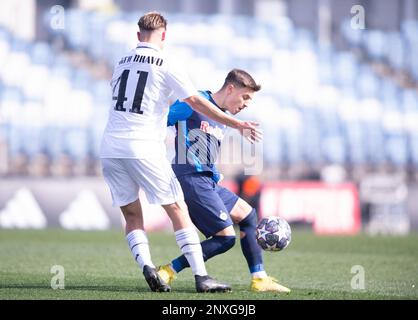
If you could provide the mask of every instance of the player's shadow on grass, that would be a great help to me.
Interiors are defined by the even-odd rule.
[[[89,290],[96,291],[122,292],[145,293],[154,293],[146,286],[127,287],[121,286],[91,286],[85,285],[87,286],[65,286],[65,290],[84,290],[91,291]],[[172,288],[171,293],[183,293],[192,294],[197,293],[193,286],[189,288]],[[170,292],[166,293],[160,293],[163,294],[170,294]],[[160,294],[159,292],[154,294]],[[215,292],[211,294],[216,294]]]
[[[148,287],[144,286],[137,286],[133,287],[123,286],[99,285],[65,285],[64,290],[79,291],[87,291],[110,292],[116,292],[139,293],[153,293]],[[53,290],[50,285],[38,284],[9,284],[7,285],[0,285],[0,289],[49,289]],[[188,293],[186,294],[196,293],[195,289],[192,287],[188,288],[172,288],[172,292],[179,293]]]
[[[6,285],[0,285],[0,289],[51,289],[51,286],[38,284],[10,284]]]
[[[140,292],[150,292],[150,289],[146,287],[134,287],[118,286],[96,285],[65,285],[64,289],[67,290],[93,291],[114,292],[131,292],[135,293]],[[11,284],[7,285],[0,285],[0,289],[52,289],[50,285],[36,284]]]

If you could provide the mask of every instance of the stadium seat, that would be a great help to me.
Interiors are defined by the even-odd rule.
[[[257,116],[263,124],[265,145],[269,145],[269,152],[265,154],[266,163],[299,163],[305,161],[316,163],[328,162],[342,164],[379,164],[387,161],[399,165],[411,162],[418,164],[418,137],[414,121],[417,115],[417,94],[400,87],[391,79],[378,74],[356,50],[339,50],[332,44],[320,44],[312,31],[298,27],[286,16],[270,22],[243,16],[168,14],[170,32],[166,46],[179,64],[184,66],[198,89],[217,89],[229,70],[236,67],[248,70],[263,86],[256,99],[262,101],[256,112],[251,107],[246,115]],[[69,60],[66,54],[52,48],[52,42],[64,38],[66,53],[82,53],[93,61],[106,62],[110,70],[119,58],[136,44],[137,19],[143,13],[136,11],[108,15],[94,11],[73,8],[65,10],[66,28],[58,31],[49,27],[51,42],[31,42],[19,38],[0,26],[0,113],[4,119],[0,124],[0,135],[6,136],[13,154],[24,153],[30,157],[42,151],[55,160],[65,153],[75,161],[81,161],[90,155],[97,159],[101,135],[107,120],[111,93],[108,80],[96,79],[90,70]],[[418,21],[403,21],[400,31],[388,33],[380,30],[354,30],[347,19],[340,27],[350,49],[362,49],[370,61],[384,62],[396,71],[408,71],[418,80]],[[36,119],[45,114],[41,121],[24,125],[12,117],[12,107],[26,112]],[[26,139],[34,135],[40,143],[29,144]],[[210,35],[216,35],[217,41],[207,41]]]

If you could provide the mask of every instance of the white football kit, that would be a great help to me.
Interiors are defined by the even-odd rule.
[[[109,118],[103,136],[101,145],[100,156],[102,162],[104,178],[109,186],[112,196],[114,206],[124,206],[138,199],[138,194],[140,187],[144,192],[149,202],[155,204],[171,204],[184,197],[176,177],[171,168],[171,164],[166,159],[166,149],[164,141],[166,137],[169,103],[168,98],[183,100],[198,93],[187,76],[170,63],[159,48],[149,43],[140,42],[136,48],[121,58],[115,67],[111,82],[113,101],[109,114]]]

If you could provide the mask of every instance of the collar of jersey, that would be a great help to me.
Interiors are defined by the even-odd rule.
[[[207,91],[201,91],[202,93],[207,94],[208,98],[209,96],[209,101],[213,103],[216,106],[222,111],[225,112],[225,110],[220,107],[215,101],[212,96],[212,92],[209,90],[205,90]]]
[[[157,51],[161,51],[161,49],[157,46],[151,43],[147,42],[139,42],[136,48],[138,49],[139,48],[148,48],[153,49]]]

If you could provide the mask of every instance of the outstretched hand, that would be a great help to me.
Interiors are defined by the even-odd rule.
[[[253,143],[261,141],[263,136],[262,132],[258,129],[256,128],[260,125],[256,122],[252,121],[241,121],[238,126],[237,128],[240,132],[243,137],[247,139],[250,143]]]

